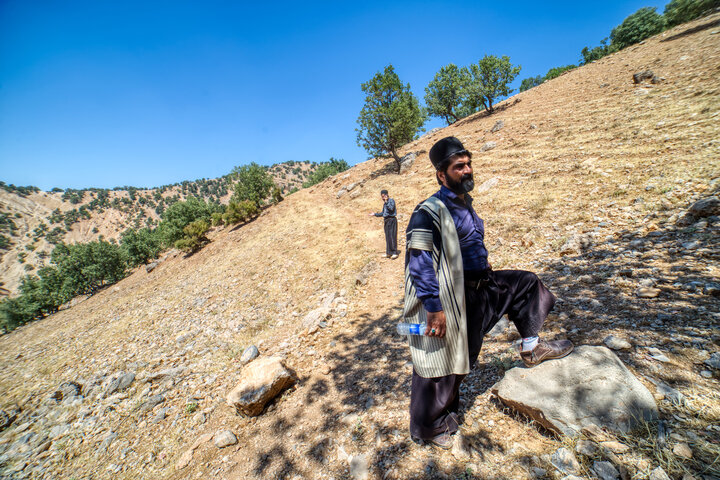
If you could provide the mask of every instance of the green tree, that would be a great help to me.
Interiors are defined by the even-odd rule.
[[[206,234],[210,227],[210,225],[206,219],[199,219],[201,220],[196,220],[184,227],[183,232],[184,233],[183,237],[175,242],[175,247],[186,252],[191,253],[197,250],[208,241]]]
[[[590,49],[588,47],[584,47],[581,51],[582,58],[580,64],[584,65],[597,60],[611,53],[610,48],[607,44],[608,38],[606,38],[601,41],[601,45]]]
[[[672,0],[665,6],[664,15],[668,28],[679,24],[684,23],[699,17],[715,9],[720,7],[720,0]]]
[[[62,295],[72,295],[93,293],[104,285],[115,282],[123,278],[126,272],[126,262],[123,253],[118,245],[102,240],[71,245],[61,244],[57,245],[51,255],[51,262],[57,266],[62,279]]]
[[[356,130],[357,134],[357,144],[365,149],[372,157],[392,157],[395,161],[399,172],[401,158],[398,152],[401,147],[415,138],[425,122],[427,117],[426,113],[410,90],[410,84],[402,84],[392,65],[388,65],[383,72],[379,72],[370,80],[360,86],[365,95],[365,102],[357,121],[359,126]]]
[[[665,27],[665,20],[662,15],[658,14],[655,7],[644,7],[629,16],[618,26],[612,29],[610,36],[611,41],[610,46],[612,52],[620,50],[626,47],[637,43],[649,37],[661,32]]]
[[[157,229],[157,234],[159,239],[164,247],[170,247],[174,245],[176,241],[184,236],[183,228],[195,220],[210,220],[213,213],[222,209],[219,206],[211,203],[207,203],[195,197],[191,196],[185,201],[176,201],[163,211],[162,216],[162,220]]]
[[[542,76],[538,75],[539,76],[526,78],[522,80],[519,90],[521,92],[528,90],[543,83],[546,79]]]
[[[137,230],[131,228],[124,231],[121,235],[120,245],[123,251],[129,266],[133,267],[147,263],[151,259],[156,258],[162,248],[159,236],[152,230],[148,228],[144,228]]]
[[[549,70],[545,76],[545,80],[551,80],[559,76],[567,71],[573,70],[578,67],[575,65],[565,65],[567,66],[554,67]]]
[[[434,78],[425,89],[425,101],[429,115],[444,118],[448,125],[477,111],[475,106],[466,104],[467,89],[470,82],[470,74],[467,68],[460,68],[451,63],[443,67],[436,73]]]
[[[223,216],[223,220],[225,224],[230,225],[246,222],[256,217],[260,212],[259,207],[252,202],[248,200],[238,202],[231,200],[227,207]]]
[[[331,157],[329,161],[320,163],[316,169],[311,173],[309,177],[302,185],[303,188],[308,188],[323,181],[324,180],[329,177],[346,170],[349,168],[347,162],[342,159],[336,159]]]
[[[267,171],[267,169],[253,162],[253,163],[239,167],[233,168],[232,174],[237,181],[232,198],[236,202],[249,201],[259,208],[263,200],[268,197],[272,189],[275,185],[272,178]]]
[[[499,58],[493,55],[486,55],[476,64],[472,64],[469,69],[470,73],[470,83],[468,89],[468,103],[470,107],[477,105],[481,105],[491,114],[494,110],[493,103],[499,98],[509,96],[514,90],[509,88],[509,85],[519,73],[522,67],[512,65],[508,56],[503,56]]]

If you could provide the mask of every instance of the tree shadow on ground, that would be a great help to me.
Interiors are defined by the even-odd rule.
[[[520,98],[516,98],[512,101],[505,101],[499,105],[495,106],[492,112],[485,110],[477,114],[474,114],[471,116],[463,118],[454,123],[453,126],[461,126],[467,123],[471,123],[481,119],[489,117],[501,113],[510,108],[516,105],[522,101]]]
[[[710,22],[691,28],[667,38],[661,39],[660,42],[667,42],[671,41],[688,36],[707,29],[720,26],[720,20],[715,20]]]

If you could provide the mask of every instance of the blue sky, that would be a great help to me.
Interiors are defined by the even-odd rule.
[[[665,4],[636,1],[571,2],[383,2],[310,2],[152,1],[59,1],[0,0],[0,180],[18,185],[36,185],[43,189],[132,186],[147,187],[226,174],[235,166],[255,162],[266,165],[289,160],[327,161],[331,156],[356,164],[368,156],[356,143],[356,119],[364,101],[360,86],[389,63],[422,101],[424,90],[440,67],[452,62],[461,66],[476,62],[485,54],[506,55],[523,69],[514,84],[516,90],[522,78],[544,74],[551,67],[578,62],[582,46],[595,46],[622,20],[643,6],[655,6],[661,14]],[[425,125],[427,129],[445,124],[436,118]]]

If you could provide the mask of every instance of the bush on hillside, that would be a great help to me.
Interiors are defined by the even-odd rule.
[[[260,210],[253,202],[247,200],[239,202],[233,201],[231,200],[223,215],[223,220],[225,224],[230,225],[246,222],[254,218],[259,214]]]
[[[664,16],[668,27],[670,27],[693,20],[711,11],[716,8],[720,8],[720,0],[673,0],[665,6],[664,12]]]
[[[541,84],[546,80],[542,75],[537,75],[539,76],[526,78],[522,80],[519,90],[521,93]]]
[[[324,180],[329,177],[346,170],[349,168],[347,162],[342,159],[336,159],[331,157],[328,162],[320,163],[316,169],[311,173],[308,179],[302,185],[303,188],[308,188],[323,181]]]
[[[213,212],[221,211],[221,206],[211,203],[207,203],[197,198],[191,196],[185,201],[177,201],[164,210],[162,214],[162,220],[157,229],[157,234],[163,247],[171,247],[180,239],[184,236],[183,228],[195,220],[204,220],[209,221]]]
[[[235,167],[232,172],[233,176],[237,180],[232,198],[236,202],[251,201],[258,209],[264,200],[268,197],[274,185],[274,183],[266,168],[259,165],[254,163],[240,167]]]
[[[191,253],[196,251],[208,241],[206,234],[210,227],[210,225],[206,219],[200,219],[192,222],[183,228],[183,233],[184,233],[183,237],[175,242],[175,247],[188,253]]]
[[[451,63],[443,67],[436,73],[434,78],[425,89],[425,101],[429,115],[443,118],[449,125],[477,111],[477,102],[468,102],[467,94],[470,81],[470,71],[465,67],[461,68]]]
[[[601,41],[601,45],[590,49],[588,47],[584,47],[581,51],[581,65],[584,65],[600,59],[601,58],[611,53],[610,48],[607,44],[608,39],[606,38]]]
[[[509,96],[514,90],[509,88],[510,83],[516,78],[522,68],[519,65],[515,66],[512,65],[508,56],[503,56],[499,58],[493,55],[485,55],[478,63],[470,66],[470,82],[468,87],[467,108],[477,108],[480,104],[491,114],[494,110],[494,102],[500,98]]]
[[[146,263],[151,259],[156,258],[162,249],[161,242],[158,234],[154,231],[148,228],[143,228],[138,230],[130,228],[124,231],[121,235],[120,245],[122,249],[129,267],[135,267]]]
[[[365,96],[364,104],[357,120],[358,127],[356,141],[358,146],[362,147],[373,157],[385,158],[391,157],[395,160],[397,172],[399,171],[401,158],[398,152],[402,146],[416,138],[426,120],[427,114],[411,91],[409,84],[403,84],[394,70],[393,65],[389,65],[381,72],[376,73],[374,77],[360,86]]]
[[[220,226],[224,224],[224,222],[223,218],[224,212],[223,213],[219,212],[214,212],[211,216],[211,225],[214,226]]]
[[[545,81],[554,79],[566,72],[578,67],[575,65],[565,65],[567,66],[555,67],[550,69],[545,76]]]
[[[92,294],[104,285],[116,282],[125,276],[127,266],[122,250],[118,245],[102,240],[68,245],[60,243],[56,246],[51,255],[51,262],[57,266],[63,282],[63,292],[73,295],[82,294]]]
[[[612,52],[620,50],[626,47],[637,43],[662,31],[665,27],[665,21],[664,17],[656,12],[656,8],[652,7],[644,7],[629,16],[618,26],[612,29],[610,36],[610,48]]]

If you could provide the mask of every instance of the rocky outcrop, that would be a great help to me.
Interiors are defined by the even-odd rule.
[[[577,436],[583,426],[593,423],[617,431],[628,431],[641,420],[653,420],[658,418],[657,407],[651,393],[637,380],[612,351],[604,347],[580,346],[570,355],[562,359],[545,362],[531,370],[526,368],[514,368],[508,371],[503,379],[493,388],[493,392],[505,404],[530,417],[550,430],[570,436]]]

